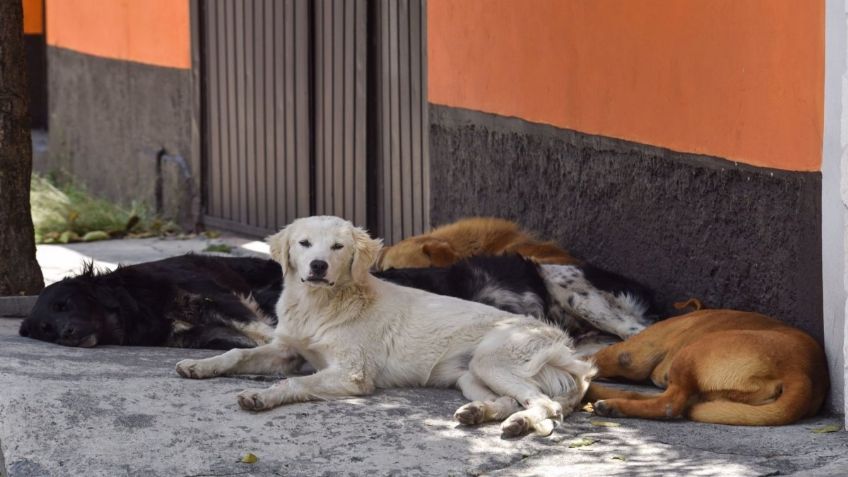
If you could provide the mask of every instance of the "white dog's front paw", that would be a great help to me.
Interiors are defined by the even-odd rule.
[[[201,379],[218,376],[219,372],[206,360],[185,359],[176,364],[176,370],[179,375],[185,378],[197,379]]]
[[[481,401],[474,401],[461,406],[454,414],[454,419],[464,425],[474,425],[482,423],[485,419],[486,411],[485,404]]]
[[[269,409],[275,406],[267,398],[265,390],[248,389],[243,391],[237,395],[238,403],[242,409],[252,411],[260,411]]]
[[[519,412],[512,415],[503,422],[500,427],[501,427],[502,437],[505,438],[517,437],[522,436],[527,433],[532,429],[532,425],[530,419],[522,413]]]

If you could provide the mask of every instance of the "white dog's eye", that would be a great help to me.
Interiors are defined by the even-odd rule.
[[[311,247],[312,243],[308,240],[302,240],[298,243],[302,246],[306,248],[307,248]]]
[[[332,251],[333,250],[338,250],[343,248],[343,245],[338,243],[336,243],[331,246]]]

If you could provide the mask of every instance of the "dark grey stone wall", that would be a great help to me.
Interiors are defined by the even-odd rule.
[[[544,237],[556,240],[577,256],[599,266],[639,280],[655,290],[659,303],[671,314],[671,302],[697,296],[709,307],[724,307],[762,312],[798,326],[822,340],[820,173],[789,172],[758,168],[709,157],[681,153],[610,138],[594,136],[484,113],[431,105],[430,153],[431,167],[431,219],[434,226],[472,215],[498,216],[514,220]]]
[[[35,170],[42,172],[68,172],[86,184],[91,191],[110,199],[127,204],[134,200],[143,201],[153,208],[155,199],[156,153],[163,146],[171,154],[180,154],[192,164],[192,175],[199,178],[199,169],[191,155],[191,71],[97,57],[55,47],[48,47],[49,79],[49,154],[34,164]],[[163,198],[165,215],[190,227],[196,220],[186,197],[177,166],[166,162],[163,168],[164,185]]]

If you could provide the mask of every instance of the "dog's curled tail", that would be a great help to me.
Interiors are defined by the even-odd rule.
[[[774,401],[766,404],[756,405],[731,401],[710,401],[698,403],[692,406],[688,413],[689,418],[695,421],[719,424],[756,426],[773,426],[790,424],[806,416],[814,399],[811,379],[805,375],[787,376],[783,383],[783,393]]]
[[[538,354],[523,367],[525,377],[532,379],[541,391],[545,394],[556,399],[563,406],[564,416],[569,414],[579,405],[589,386],[591,380],[598,371],[593,362],[577,356],[569,343],[561,342],[555,344]]]

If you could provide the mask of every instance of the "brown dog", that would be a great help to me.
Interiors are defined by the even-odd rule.
[[[593,383],[585,399],[593,402],[596,415],[664,419],[686,416],[694,421],[736,425],[784,425],[816,414],[825,399],[829,384],[825,354],[817,342],[804,332],[773,319],[756,313],[727,310],[700,310],[656,323],[632,338],[601,350],[594,356],[599,372],[596,378],[622,378],[634,381],[649,380],[666,391],[660,394],[646,394],[612,389]]]
[[[499,255],[513,253],[529,258],[541,264],[576,264],[580,262],[560,248],[555,243],[539,241],[523,230],[516,224],[507,220],[492,218],[475,217],[461,220],[435,229],[428,233],[406,239],[390,247],[385,247],[376,264],[377,269],[406,268],[447,267],[462,259],[477,255]]]

